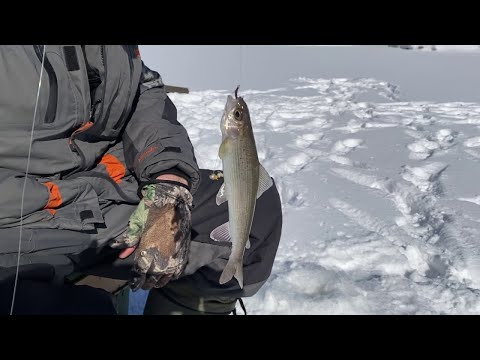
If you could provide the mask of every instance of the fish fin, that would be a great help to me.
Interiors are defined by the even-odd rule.
[[[259,183],[257,193],[257,199],[266,191],[273,185],[273,180],[263,166],[260,163],[259,168]],[[225,183],[223,183],[218,192],[216,196],[216,205],[220,205],[227,201],[226,193],[225,188]]]
[[[223,183],[218,192],[216,196],[216,203],[217,205],[221,205],[223,203],[227,201],[225,187],[225,183]]]
[[[215,241],[222,242],[231,242],[231,237],[229,229],[229,222],[226,222],[213,230],[210,235],[210,238]],[[248,239],[245,248],[249,250],[251,246],[250,239]]]
[[[231,237],[229,229],[229,222],[226,222],[213,230],[210,235],[210,238],[215,241],[224,242],[231,242]]]
[[[235,275],[235,277],[237,280],[241,289],[243,289],[243,267],[241,263],[240,266],[238,266]]]
[[[227,139],[225,139],[221,144],[219,149],[219,153],[218,154],[220,159],[223,159],[224,155],[226,151],[227,141]]]
[[[243,264],[237,260],[229,260],[226,266],[221,275],[219,282],[220,284],[224,284],[231,280],[234,276],[236,278],[241,288],[243,289]]]
[[[273,180],[263,166],[260,163],[259,168],[259,182],[257,194],[257,199],[266,191],[273,185]]]

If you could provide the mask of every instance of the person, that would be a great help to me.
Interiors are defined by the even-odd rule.
[[[132,289],[150,290],[144,314],[228,314],[234,312],[238,299],[254,295],[269,278],[280,239],[282,223],[280,198],[275,184],[258,199],[250,237],[251,246],[244,255],[244,287],[240,288],[235,279],[220,286],[219,277],[228,260],[231,244],[210,240],[210,231],[228,221],[227,204],[216,205],[215,198],[223,181],[209,177],[213,170],[199,169],[187,131],[177,119],[177,109],[169,97],[159,73],[148,68],[141,58],[139,47],[135,45],[28,45],[0,47],[0,147],[0,283],[3,312],[13,309],[13,313],[27,312],[35,307],[35,313],[54,312],[59,307],[62,290],[66,300],[79,297],[65,281],[68,275],[79,273],[129,280]],[[109,311],[103,293],[97,295],[104,314]],[[80,304],[70,304],[67,311],[85,313]]]

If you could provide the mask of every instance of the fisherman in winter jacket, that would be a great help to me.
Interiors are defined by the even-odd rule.
[[[168,97],[160,75],[146,66],[141,59],[139,48],[133,45],[28,45],[0,47],[0,202],[0,313],[6,307],[14,312],[55,312],[62,292],[75,291],[65,284],[65,277],[74,272],[128,280],[133,289],[150,289],[145,314],[227,314],[234,311],[237,299],[254,295],[269,277],[280,238],[282,222],[281,206],[277,190],[274,185],[258,199],[250,239],[251,246],[244,255],[244,288],[240,288],[234,279],[222,286],[218,282],[229,256],[231,244],[212,241],[209,235],[213,229],[228,221],[227,204],[216,205],[215,197],[222,183],[209,177],[213,171],[199,168],[186,130],[177,119],[176,107]],[[41,290],[31,293],[40,286],[51,289],[43,301],[34,296],[48,292]]]

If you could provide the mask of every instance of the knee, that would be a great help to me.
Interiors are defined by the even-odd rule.
[[[235,310],[237,299],[233,298],[210,295],[201,291],[195,286],[193,278],[186,277],[170,283],[165,287],[158,289],[153,289],[149,292],[143,315],[229,315]]]

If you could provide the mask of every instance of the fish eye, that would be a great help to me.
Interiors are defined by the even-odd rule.
[[[239,110],[235,110],[234,115],[235,120],[240,120],[241,116],[241,112]]]

